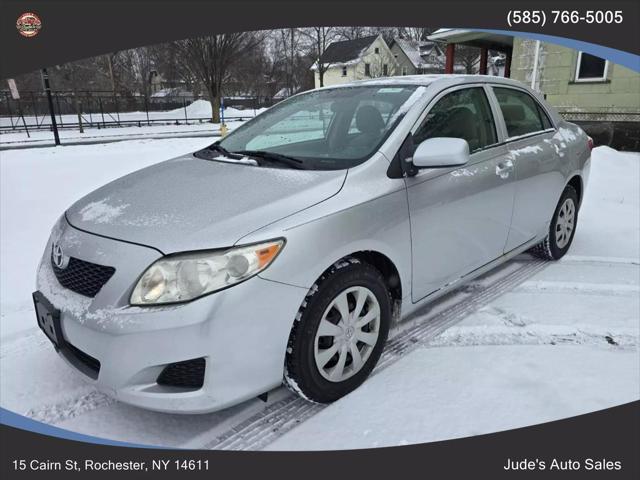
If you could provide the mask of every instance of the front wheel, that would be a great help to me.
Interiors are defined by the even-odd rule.
[[[563,192],[550,223],[549,231],[545,239],[530,250],[532,254],[540,258],[551,260],[558,260],[563,257],[570,248],[576,229],[578,217],[578,199],[576,191],[571,185],[568,185]]]
[[[328,403],[338,399],[355,389],[365,380],[378,361],[387,338],[391,316],[391,298],[381,273],[372,266],[354,258],[341,261],[324,274],[307,296],[291,332],[287,351],[285,369],[285,381],[289,388],[307,399],[321,403]]]

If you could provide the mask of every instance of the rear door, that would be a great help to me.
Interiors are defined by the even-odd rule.
[[[504,86],[493,86],[492,90],[501,113],[498,117],[502,124],[506,136],[507,157],[513,164],[515,171],[515,195],[511,227],[505,247],[505,253],[514,249],[546,231],[559,196],[558,187],[564,180],[558,168],[558,163],[565,149],[564,140],[558,135],[549,117],[542,106],[527,92],[516,87]]]
[[[510,228],[514,191],[511,167],[505,156],[507,148],[500,142],[495,121],[496,110],[491,107],[485,87],[481,85],[471,85],[447,90],[435,97],[412,132],[414,146],[429,138],[438,137],[464,138],[470,145],[470,161],[461,168],[431,169],[420,170],[416,176],[406,178],[411,226],[413,275],[412,298],[414,302],[456,281],[466,274],[502,255]]]

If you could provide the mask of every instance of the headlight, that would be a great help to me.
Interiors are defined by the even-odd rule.
[[[130,299],[131,305],[154,305],[189,301],[199,297],[225,288],[250,278],[266,268],[276,257],[284,245],[284,239],[234,248],[224,251],[203,251],[172,255],[158,260],[147,269],[136,284]]]

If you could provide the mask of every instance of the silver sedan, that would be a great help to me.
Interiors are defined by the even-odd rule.
[[[392,325],[442,294],[524,251],[552,260],[561,258],[571,246],[587,181],[592,141],[580,128],[563,120],[539,95],[513,80],[483,76],[424,75],[372,80],[311,91],[286,99],[207,148],[137,171],[96,190],[71,206],[55,224],[40,264],[34,298],[38,322],[63,357],[99,389],[121,401],[156,410],[174,412],[210,412],[268,392],[283,382],[306,399],[331,403],[361,385],[377,363]]]

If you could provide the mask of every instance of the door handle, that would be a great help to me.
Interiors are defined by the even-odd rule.
[[[506,160],[497,164],[495,171],[496,175],[503,179],[507,179],[514,168],[513,162],[510,160]]]

